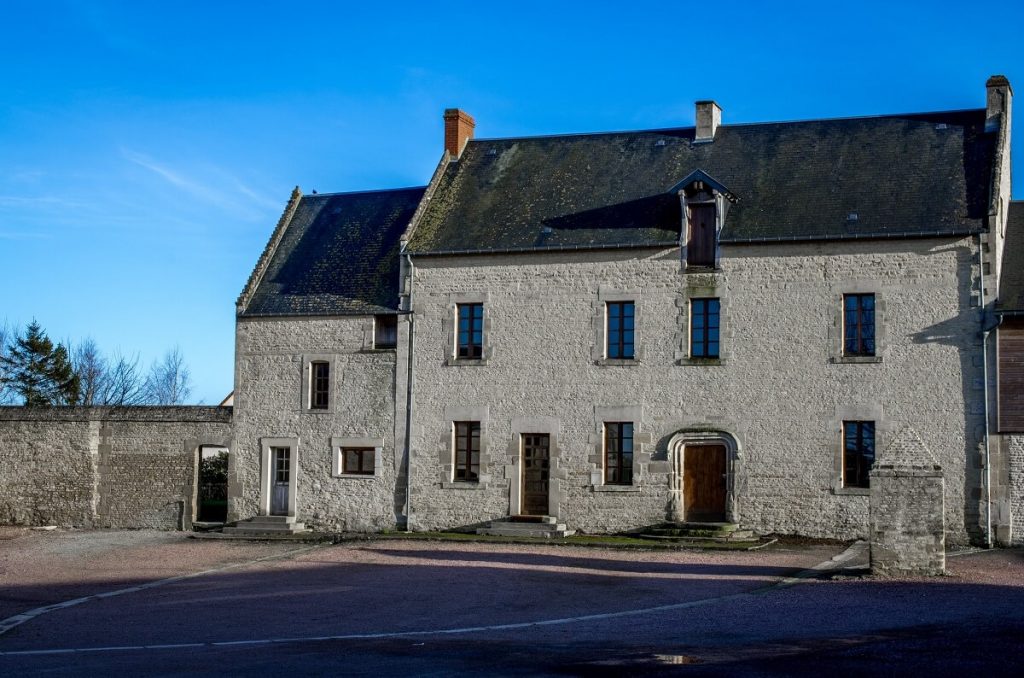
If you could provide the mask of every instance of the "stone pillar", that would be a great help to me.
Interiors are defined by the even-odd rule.
[[[870,474],[870,505],[869,528],[871,569],[873,573],[884,575],[939,575],[945,572],[944,481],[943,470],[911,428],[905,428],[876,462]]]

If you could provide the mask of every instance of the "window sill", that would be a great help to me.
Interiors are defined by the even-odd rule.
[[[377,476],[375,473],[369,474],[361,474],[343,473],[332,476],[335,478],[345,479],[364,480],[373,480],[377,478]]]
[[[488,483],[484,482],[442,482],[442,489],[453,490],[484,490],[488,489]]]
[[[641,364],[640,360],[636,358],[629,359],[615,358],[604,358],[596,360],[594,364],[600,366],[636,366]]]
[[[882,356],[833,356],[830,361],[835,364],[874,364],[883,362]]]
[[[318,415],[333,414],[334,412],[333,408],[305,408],[303,411],[304,414],[311,414]]]
[[[365,353],[385,353],[394,352],[397,350],[397,346],[382,347],[378,347],[374,346],[376,347],[362,349],[360,352]]]
[[[592,485],[592,491],[597,492],[628,493],[640,493],[642,488],[640,485]]]
[[[448,366],[486,366],[488,363],[488,359],[484,358],[460,358],[448,357],[444,363]]]
[[[716,358],[700,358],[686,357],[678,359],[676,364],[680,366],[722,366],[728,363],[720,357]]]
[[[870,488],[852,487],[836,487],[832,489],[832,494],[839,496],[870,496],[871,491]]]

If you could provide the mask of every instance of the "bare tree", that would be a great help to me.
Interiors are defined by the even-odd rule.
[[[8,381],[5,368],[6,362],[2,359],[8,356],[10,341],[14,334],[9,327],[6,318],[0,326],[0,405],[10,405],[16,402],[15,394]]]
[[[117,352],[108,360],[102,353],[92,338],[87,338],[73,350],[72,360],[75,370],[79,376],[81,384],[79,404],[88,406],[103,405],[137,405],[146,403],[145,380],[140,372],[138,355],[130,359]]]
[[[89,406],[102,404],[102,394],[105,389],[105,383],[108,369],[106,360],[100,352],[94,340],[90,336],[72,349],[72,364],[80,380],[80,393],[79,404]]]
[[[151,404],[160,405],[172,405],[183,404],[191,394],[192,388],[190,371],[185,363],[179,347],[175,345],[173,349],[167,351],[162,359],[153,363],[145,385],[146,401]]]

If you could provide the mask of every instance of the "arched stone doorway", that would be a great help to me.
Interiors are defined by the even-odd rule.
[[[671,488],[672,494],[668,519],[674,522],[733,522],[737,520],[735,482],[739,448],[736,440],[731,434],[721,431],[684,431],[677,432],[670,440],[668,446],[669,458],[671,462]]]

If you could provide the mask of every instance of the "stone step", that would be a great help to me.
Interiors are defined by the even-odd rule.
[[[476,534],[495,536],[518,537],[553,538],[561,538],[575,534],[575,530],[567,530],[564,525],[558,525],[556,529],[532,532],[528,532],[500,527],[487,527],[478,529]]]
[[[525,532],[544,531],[561,527],[564,529],[564,524],[550,523],[521,523],[506,521],[492,521],[485,527],[501,527],[505,529]]]
[[[262,515],[258,516],[255,516],[243,522],[276,523],[296,523],[297,520],[295,516],[271,515]]]

